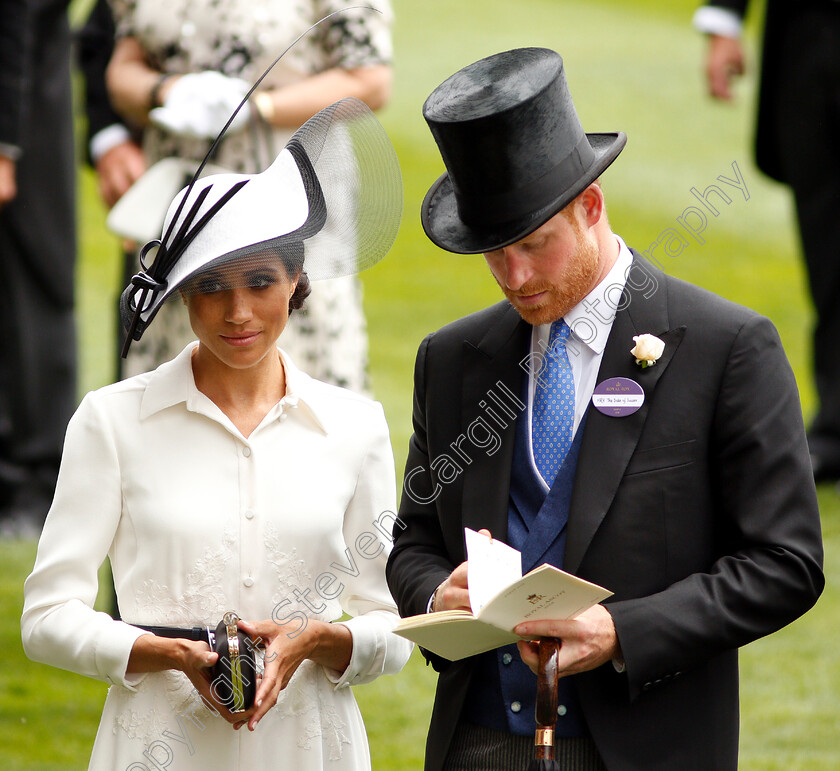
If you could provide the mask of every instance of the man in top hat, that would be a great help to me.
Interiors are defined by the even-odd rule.
[[[530,622],[515,629],[526,637],[551,636],[561,639],[557,755],[561,767],[579,769],[736,769],[738,752],[738,647],[784,626],[813,606],[824,585],[819,517],[795,380],[772,323],[747,309],[666,275],[646,262],[610,230],[599,177],[625,146],[624,134],[584,134],[568,92],[561,57],[546,49],[520,49],[489,57],[460,70],[432,92],[423,109],[447,168],[423,201],[422,222],[431,241],[454,253],[483,255],[507,299],[429,335],[420,346],[415,370],[414,425],[388,578],[402,615],[469,606],[463,528],[482,529],[522,551],[523,573],[546,562],[610,589],[615,595],[570,621]],[[427,745],[426,769],[525,769],[534,752],[535,645],[522,643],[456,662],[425,654],[440,674]]]

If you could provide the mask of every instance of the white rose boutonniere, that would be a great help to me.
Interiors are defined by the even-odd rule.
[[[664,341],[654,335],[648,334],[643,334],[633,337],[635,345],[630,352],[635,359],[636,363],[642,368],[646,368],[654,365],[662,355],[665,345]]]

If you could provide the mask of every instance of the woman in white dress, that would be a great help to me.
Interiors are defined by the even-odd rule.
[[[131,339],[138,339],[166,298],[184,302],[197,340],[160,368],[88,394],[69,425],[56,495],[41,536],[35,567],[26,582],[22,630],[25,651],[31,658],[108,682],[110,687],[90,763],[97,771],[157,769],[368,769],[370,764],[364,725],[349,687],[401,669],[411,651],[410,644],[390,632],[398,617],[383,576],[395,503],[394,469],[387,427],[380,404],[304,375],[276,345],[290,314],[308,294],[308,281],[358,270],[381,258],[395,238],[401,207],[401,187],[394,152],[373,114],[359,101],[348,98],[322,111],[300,129],[268,170],[258,175],[222,175],[203,178],[173,201],[156,259],[124,292],[123,305]],[[229,610],[242,617],[238,627],[264,648],[264,667],[252,707],[232,713],[209,678],[219,654],[188,634],[191,628],[214,628]],[[109,555],[123,621],[94,610],[98,567]],[[175,636],[159,636],[141,628],[166,626]],[[335,233],[345,235],[345,256],[336,248]]]

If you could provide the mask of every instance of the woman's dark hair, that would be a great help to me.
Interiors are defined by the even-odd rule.
[[[305,271],[301,271],[298,280],[295,290],[290,299],[289,306],[289,315],[294,310],[302,308],[306,299],[311,294],[311,284],[308,276]]]
[[[304,269],[304,244],[298,241],[283,244],[282,248],[276,250],[276,255],[282,262],[287,275],[291,279],[297,277],[297,284],[295,290],[290,299],[289,306],[289,315],[293,310],[302,309],[305,299],[311,294],[311,283]]]

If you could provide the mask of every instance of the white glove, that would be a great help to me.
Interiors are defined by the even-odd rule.
[[[214,139],[219,133],[250,88],[250,84],[241,79],[229,77],[213,70],[181,76],[172,86],[167,95],[163,106],[152,110],[149,114],[152,123],[172,133],[193,138]],[[250,120],[250,104],[246,102],[239,111],[227,132],[234,133],[242,130]]]

